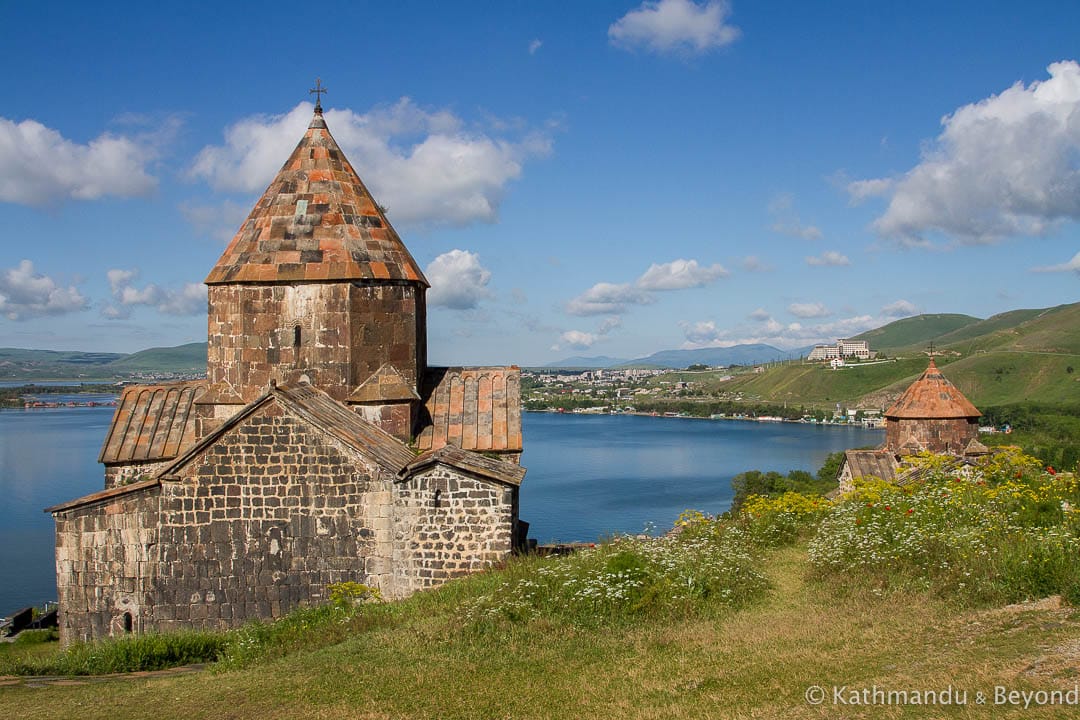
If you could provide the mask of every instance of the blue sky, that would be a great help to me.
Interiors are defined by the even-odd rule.
[[[321,76],[328,125],[432,282],[429,334],[433,363],[534,365],[577,354],[637,357],[664,349],[764,341],[786,349],[848,336],[910,314],[956,312],[984,317],[1007,310],[1075,302],[1080,290],[1080,4],[1073,2],[805,2],[666,0],[660,2],[254,3],[10,3],[3,9],[6,89],[0,101],[0,346],[123,352],[206,339],[204,277],[299,138],[312,114],[308,91]]]

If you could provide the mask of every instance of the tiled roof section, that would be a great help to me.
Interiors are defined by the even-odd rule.
[[[448,445],[437,450],[423,453],[398,473],[400,478],[407,479],[416,473],[437,464],[445,464],[488,479],[519,487],[527,471],[520,465]]]
[[[941,372],[931,358],[928,368],[901,396],[885,413],[885,418],[906,419],[929,419],[980,418],[981,413]]]
[[[335,400],[325,393],[309,385],[301,385],[294,387],[278,387],[272,393],[279,398],[283,405],[395,473],[415,459],[416,455],[402,442],[364,419],[357,413]]]
[[[155,385],[136,385],[125,388],[120,398],[99,457],[99,462],[109,464],[162,461],[175,457],[195,442],[195,414],[193,405],[204,389],[205,381],[197,381]]]
[[[845,462],[850,470],[852,478],[874,477],[884,480],[891,481],[895,479],[899,465],[895,457],[891,452],[882,450],[847,450],[845,454]]]
[[[416,429],[417,446],[421,451],[436,450],[450,444],[466,450],[483,451],[521,452],[522,447],[520,388],[520,370],[517,366],[475,368],[427,368],[421,395],[424,403]]]
[[[43,512],[50,513],[62,512],[98,502],[104,502],[131,494],[158,487],[162,482],[156,478],[149,479],[100,491],[66,502],[46,508]]]
[[[268,391],[241,409],[213,432],[202,439],[174,461],[157,472],[155,477],[168,478],[218,440],[224,434],[244,421],[267,403],[276,401],[286,409],[371,459],[388,471],[395,474],[417,457],[405,444],[369,422],[325,393],[309,385],[303,384],[295,387],[285,386],[271,387]]]
[[[408,401],[419,400],[419,396],[393,365],[386,363],[353,391],[347,399],[351,402],[363,403],[368,402],[399,401]]]
[[[328,130],[321,112],[317,112],[304,136],[245,221],[205,281],[209,284],[342,280],[405,281],[428,285],[422,272]]]

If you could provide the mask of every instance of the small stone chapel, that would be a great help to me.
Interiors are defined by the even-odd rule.
[[[518,367],[427,367],[425,292],[430,284],[330,133],[319,102],[305,134],[208,275],[208,361],[205,381],[131,386],[121,395],[99,457],[105,468],[105,490],[46,509],[56,522],[56,558],[61,640],[65,643],[133,632],[232,627],[256,618],[269,619],[326,599],[328,584],[351,580],[378,588],[384,597],[397,598],[501,561],[523,540],[525,524],[518,521],[518,490],[524,476]]]
[[[924,451],[953,457],[955,464],[971,464],[991,451],[977,439],[981,413],[960,390],[948,380],[937,366],[932,354],[927,368],[884,413],[886,424],[886,440],[879,448],[864,450],[847,450],[838,471],[839,493],[852,491],[856,479],[872,477],[902,484],[918,479],[905,464],[905,459]]]

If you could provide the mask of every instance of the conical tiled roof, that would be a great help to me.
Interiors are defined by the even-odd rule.
[[[328,130],[319,108],[307,131],[206,279],[207,284],[348,280],[369,280],[408,281],[428,285],[425,277]]]
[[[908,419],[931,419],[976,418],[981,417],[981,412],[940,372],[932,357],[928,368],[900,397],[885,413],[885,418]]]

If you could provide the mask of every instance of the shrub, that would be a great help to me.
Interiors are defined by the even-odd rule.
[[[825,515],[831,506],[831,502],[819,496],[807,495],[795,492],[788,492],[775,497],[752,495],[746,500],[739,515],[739,520],[745,527],[752,541],[761,547],[778,547],[791,544],[814,528],[819,519]]]
[[[881,590],[903,586],[934,589],[942,595],[970,603],[1011,602],[1060,592],[1072,601],[1080,601],[1080,517],[1080,489],[1073,474],[1044,470],[1035,459],[1013,450],[998,454],[982,466],[952,472],[939,458],[925,457],[918,461],[928,473],[924,482],[906,488],[876,480],[858,485],[855,491],[839,501],[823,518],[809,546],[809,561],[819,576]]]
[[[765,578],[753,568],[748,539],[740,528],[701,515],[683,513],[681,532],[658,538],[622,538],[563,557],[518,559],[505,570],[507,577],[491,591],[466,606],[465,620],[476,629],[541,619],[586,627],[617,623],[645,615],[688,613],[741,604],[757,596],[766,586]]]

